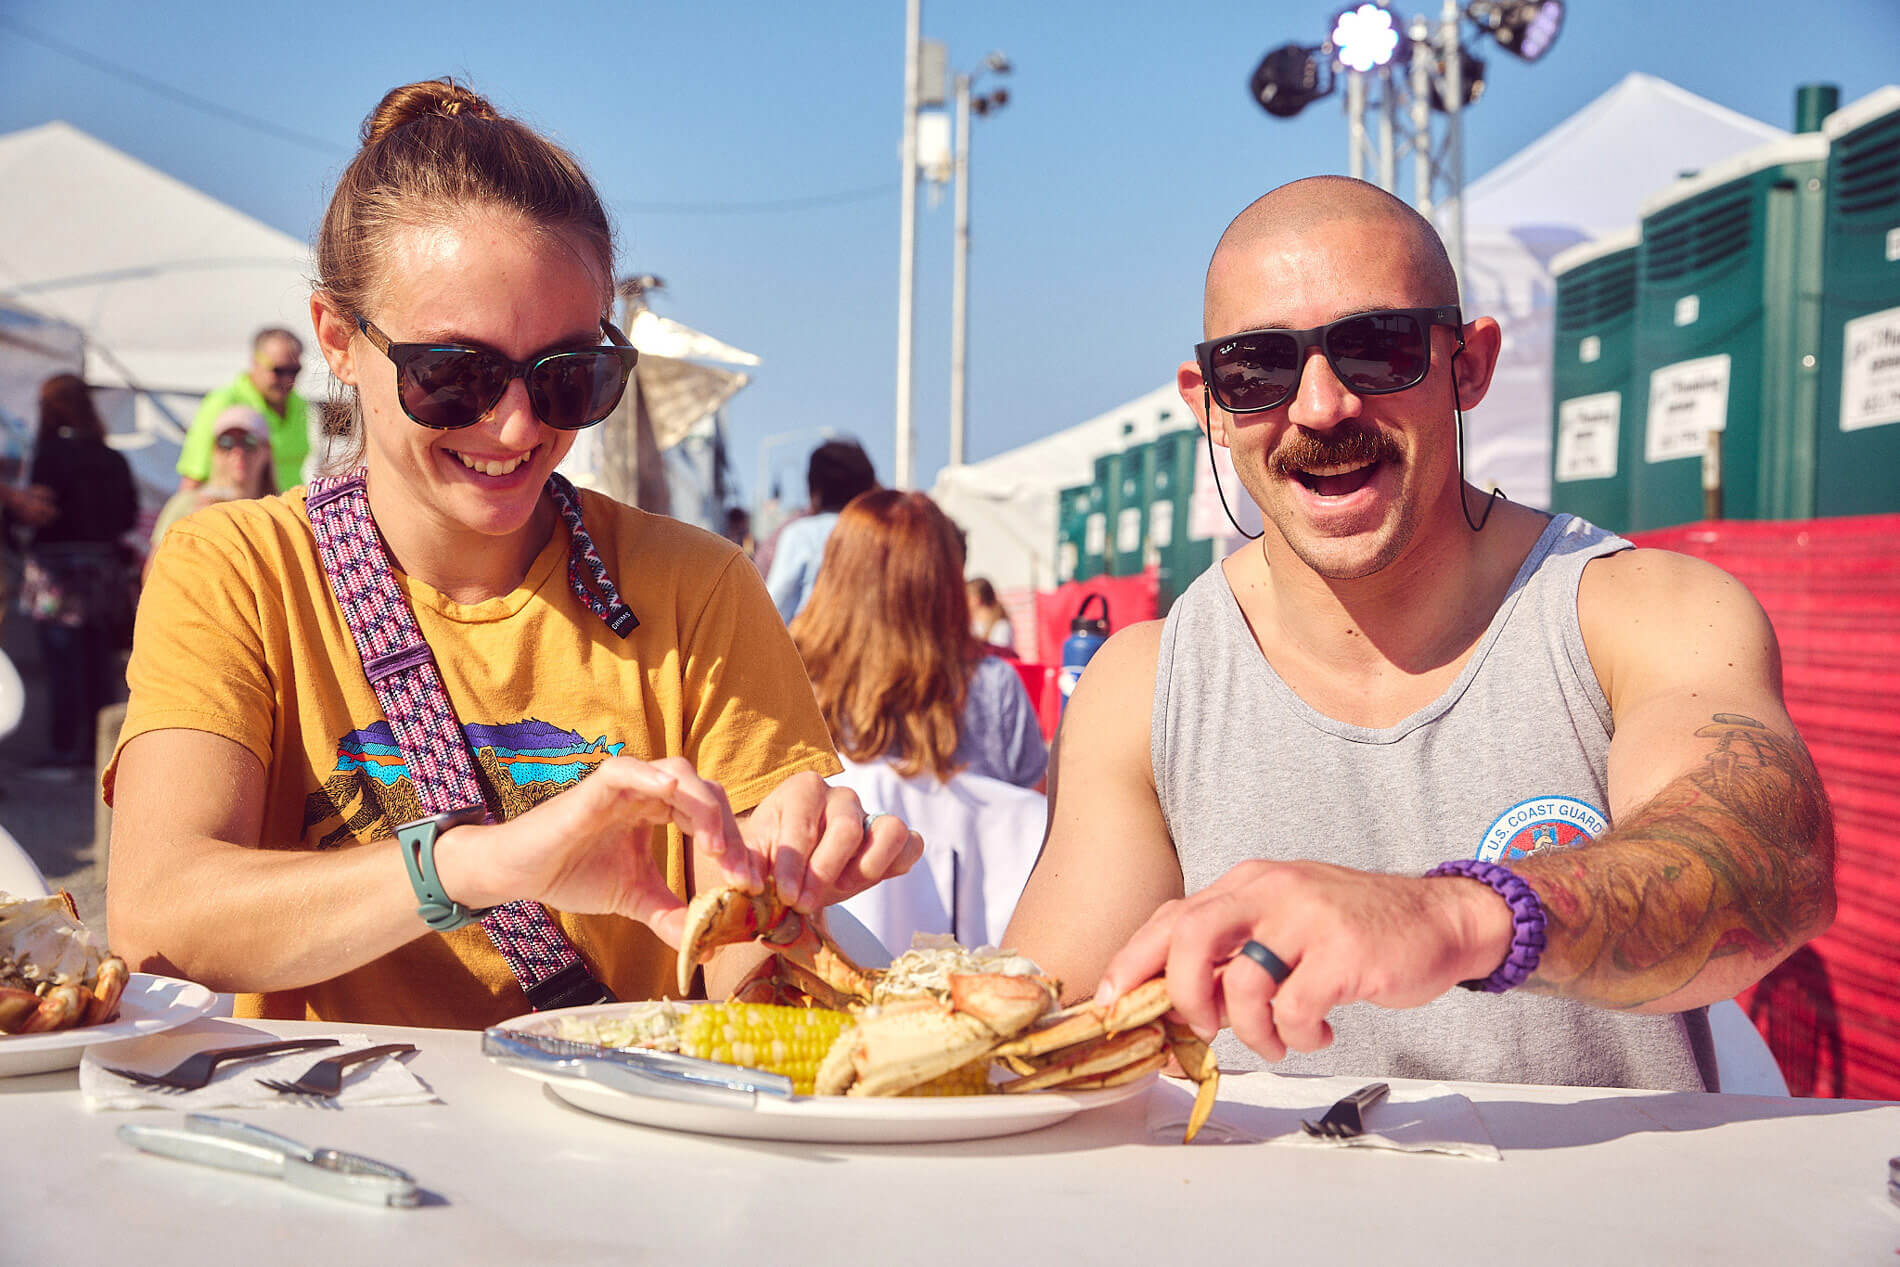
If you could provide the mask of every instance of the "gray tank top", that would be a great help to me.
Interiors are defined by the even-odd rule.
[[[1377,872],[1417,875],[1448,858],[1468,857],[1507,862],[1544,845],[1580,845],[1607,830],[1607,757],[1613,720],[1585,650],[1577,610],[1578,585],[1585,563],[1631,544],[1571,515],[1558,515],[1540,535],[1461,675],[1439,698],[1391,728],[1371,729],[1335,721],[1311,708],[1280,678],[1260,652],[1219,565],[1205,572],[1172,607],[1161,637],[1152,717],[1151,754],[1159,800],[1190,894],[1248,858],[1315,859]],[[1454,989],[1424,1007],[1395,1011],[1360,1002],[1333,1010],[1334,1045],[1271,1065],[1223,1031],[1215,1047],[1223,1068],[1703,1091],[1716,1085],[1706,1009],[1667,1015],[1633,1015],[1523,992],[1489,995]],[[1243,769],[1260,772],[1255,782],[1234,778]]]

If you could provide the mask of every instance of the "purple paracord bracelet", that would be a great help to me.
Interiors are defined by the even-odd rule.
[[[1508,954],[1500,965],[1487,979],[1459,982],[1463,988],[1500,994],[1524,983],[1537,968],[1546,943],[1546,916],[1543,904],[1528,882],[1506,866],[1475,859],[1462,859],[1444,862],[1427,873],[1427,877],[1454,875],[1478,880],[1497,892],[1509,904],[1513,917],[1512,943]]]

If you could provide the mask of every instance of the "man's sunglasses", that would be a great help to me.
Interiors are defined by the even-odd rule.
[[[1348,316],[1319,327],[1301,330],[1267,329],[1245,331],[1196,344],[1195,353],[1204,381],[1216,402],[1231,415],[1272,410],[1292,397],[1298,386],[1309,348],[1318,345],[1340,382],[1359,395],[1380,395],[1406,390],[1421,382],[1430,368],[1430,327],[1444,324],[1462,332],[1461,314],[1457,304],[1431,308],[1377,310]]]
[[[524,380],[535,415],[547,426],[571,431],[597,423],[611,412],[620,399],[639,354],[610,322],[601,322],[606,335],[616,346],[549,352],[525,362],[515,362],[491,350],[446,343],[395,343],[360,315],[354,319],[362,333],[395,364],[399,399],[408,418],[425,427],[447,430],[467,427],[491,412],[516,377]]]

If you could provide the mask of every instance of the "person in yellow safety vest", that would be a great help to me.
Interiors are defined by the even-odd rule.
[[[181,478],[178,491],[192,491],[204,485],[212,475],[212,452],[217,433],[217,418],[234,405],[246,405],[262,414],[268,423],[276,486],[283,490],[302,484],[302,468],[310,449],[307,403],[292,389],[302,366],[302,342],[285,328],[266,328],[254,336],[252,363],[228,384],[207,394],[191,423],[176,468]]]

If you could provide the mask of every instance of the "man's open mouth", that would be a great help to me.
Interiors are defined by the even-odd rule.
[[[1356,465],[1337,465],[1295,470],[1292,475],[1308,490],[1322,497],[1343,497],[1355,492],[1369,483],[1381,465],[1378,461]]]

